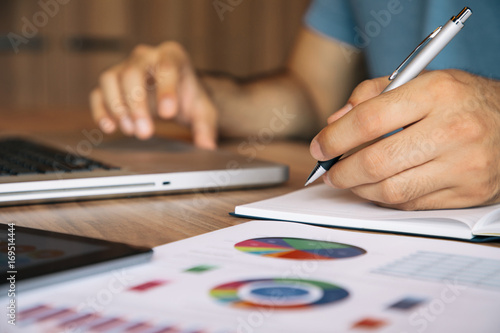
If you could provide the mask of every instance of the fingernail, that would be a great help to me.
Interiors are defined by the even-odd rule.
[[[144,118],[140,118],[136,120],[135,124],[137,132],[137,136],[142,139],[146,139],[147,138],[151,135],[152,129],[152,125],[150,121],[148,119]]]
[[[159,110],[160,116],[168,118],[173,117],[175,114],[175,109],[176,105],[174,100],[171,98],[166,98],[168,99],[164,99],[161,101]]]
[[[102,118],[99,122],[99,127],[106,133],[110,133],[114,131],[116,127],[115,123],[108,118]]]
[[[327,123],[330,124],[339,119],[350,111],[352,110],[353,106],[351,103],[348,103],[336,112],[327,118]]]
[[[350,111],[352,110],[353,106],[351,103],[348,103],[337,112],[342,113],[340,114],[344,115]]]
[[[123,132],[127,135],[132,135],[134,132],[134,125],[130,118],[126,116],[120,119],[120,125]]]
[[[314,138],[311,143],[310,146],[310,152],[313,157],[318,160],[324,160],[324,156],[321,149],[320,145],[316,139],[317,138]]]

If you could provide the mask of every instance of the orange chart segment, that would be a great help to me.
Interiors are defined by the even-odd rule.
[[[367,252],[363,249],[355,246],[340,243],[298,238],[272,237],[266,237],[246,240],[235,244],[235,248],[239,251],[255,255],[276,258],[298,260],[329,260],[356,257]]]
[[[299,260],[325,260],[332,259],[332,258],[319,255],[314,253],[304,251],[296,250],[292,250],[294,251],[290,251],[283,253],[279,253],[275,256],[282,258],[294,259]]]

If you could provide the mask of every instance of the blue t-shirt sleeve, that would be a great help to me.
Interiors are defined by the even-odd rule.
[[[314,0],[310,6],[305,17],[305,22],[306,26],[322,34],[348,44],[355,45],[354,41],[355,33],[354,29],[355,22],[349,1],[339,0]]]
[[[438,26],[442,25],[467,4],[467,0],[430,0],[412,1],[390,0],[313,0],[304,19],[307,27],[323,35],[355,47],[364,53],[369,76],[374,77],[389,75],[424,38]],[[473,3],[473,16],[466,22],[466,26],[430,64],[427,68],[431,70],[454,68],[465,70],[475,74],[491,78],[500,79],[500,68],[499,63],[500,45],[498,38],[500,31],[500,21],[497,16],[500,11],[500,0],[482,0]]]

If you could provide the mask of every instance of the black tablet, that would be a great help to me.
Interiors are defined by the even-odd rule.
[[[143,247],[137,247],[121,243],[66,234],[23,227],[11,224],[0,224],[0,266],[1,272],[0,289],[9,291],[13,286],[18,290],[25,290],[74,278],[82,277],[147,261],[152,255],[152,249]]]

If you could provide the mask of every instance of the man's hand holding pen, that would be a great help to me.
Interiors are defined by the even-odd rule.
[[[393,90],[379,95],[387,84],[387,77],[365,81],[354,90],[346,106],[329,118],[329,124],[314,139],[311,145],[311,155],[318,160],[327,160],[340,155],[362,144],[400,128],[405,129],[369,146],[336,163],[324,177],[326,183],[339,188],[350,188],[355,194],[385,206],[409,210],[466,207],[500,202],[500,134],[498,130],[500,123],[500,82],[483,78],[458,70],[429,71]]]

